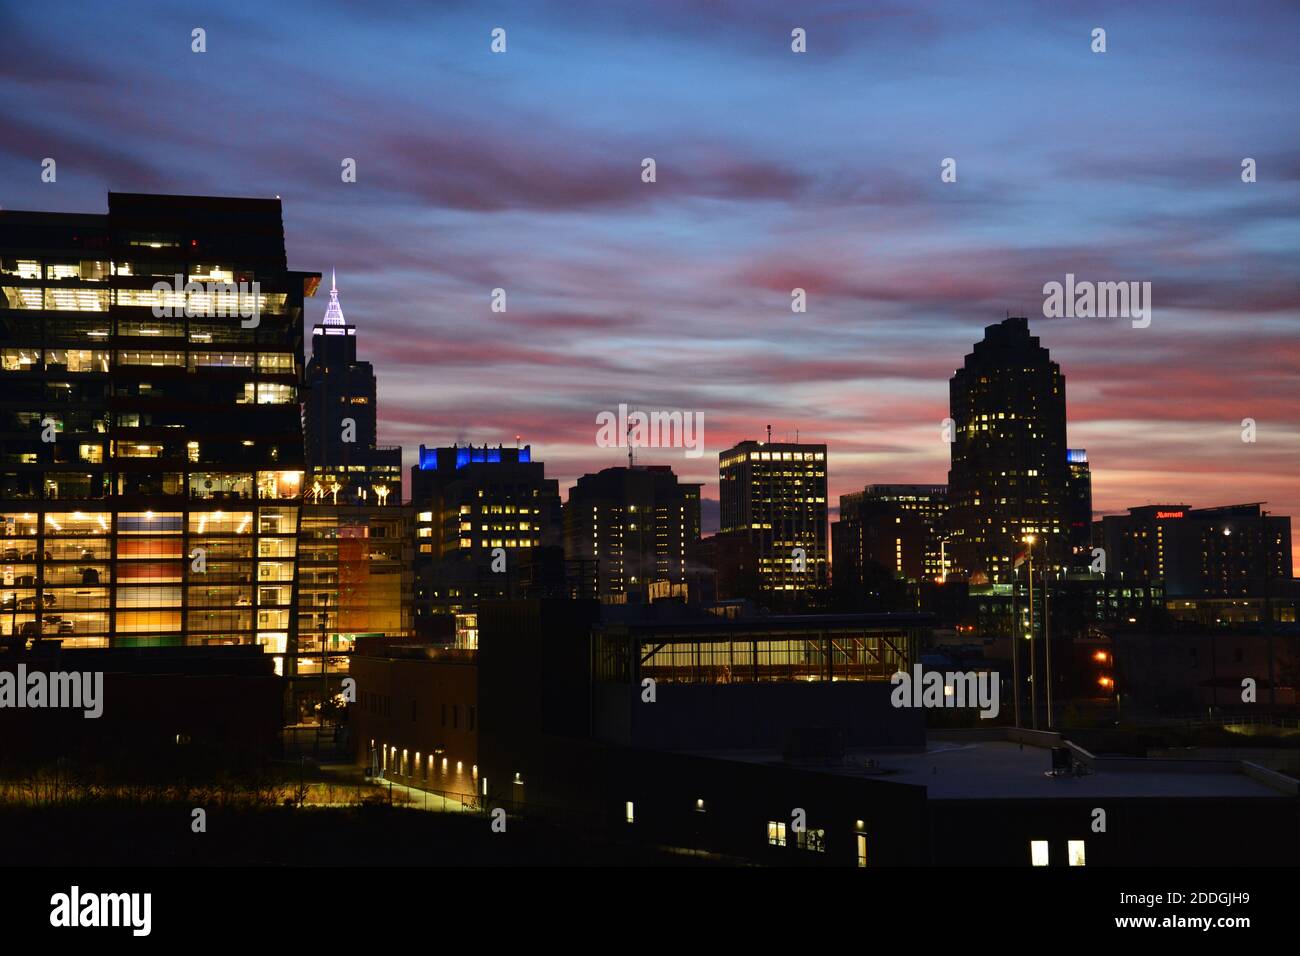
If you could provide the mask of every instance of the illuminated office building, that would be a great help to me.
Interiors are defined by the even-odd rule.
[[[749,439],[719,454],[721,535],[744,538],[753,544],[757,555],[757,581],[760,594],[746,595],[754,598],[784,596],[796,601],[819,598],[828,583],[827,465],[825,444],[758,442]]]
[[[279,200],[109,194],[107,215],[0,211],[0,631],[15,642],[56,637],[69,646],[260,644],[282,654],[294,639],[298,533],[304,461],[299,395],[303,363],[302,302],[315,291],[320,274],[288,270]]]
[[[1108,577],[1135,582],[1162,582],[1168,598],[1211,599],[1279,598],[1292,580],[1291,517],[1266,513],[1259,503],[1195,509],[1181,504],[1153,505],[1129,508],[1127,514],[1101,518],[1101,541],[1106,553]]]
[[[413,509],[408,505],[341,505],[305,503],[299,538],[300,573],[297,644],[285,662],[285,675],[296,678],[292,690],[304,716],[316,700],[336,693],[342,677],[350,672],[350,661],[359,638],[407,638],[413,633]]]
[[[578,479],[564,507],[565,552],[568,557],[589,561],[595,569],[597,598],[609,602],[626,601],[631,592],[638,591],[646,598],[658,590],[690,597],[690,584],[698,578],[697,550],[700,533],[700,483],[680,483],[669,466],[611,467]]]
[[[346,320],[339,301],[337,285],[332,274],[330,299],[323,321],[312,328],[312,357],[307,366],[304,397],[304,430],[308,470],[305,496],[314,503],[401,505],[401,447],[377,445],[377,384],[372,364],[357,359],[357,327]]]
[[[972,583],[1003,583],[1010,580],[1014,559],[1027,535],[1034,535],[1040,561],[1045,551],[1049,567],[1061,567],[1068,553],[1066,414],[1065,380],[1058,365],[1030,331],[1025,317],[1010,317],[985,329],[985,335],[950,379],[950,412],[953,428],[949,482],[952,570],[966,574]]]
[[[420,447],[418,461],[411,471],[413,509],[415,513],[416,615],[417,631],[430,615],[444,613],[472,616],[482,598],[511,596],[525,577],[534,578],[539,554],[553,555],[563,573],[561,504],[557,480],[545,478],[544,464],[531,459],[531,447],[472,446]],[[462,617],[457,623],[465,646],[473,646],[472,620]]]
[[[861,586],[864,582],[864,569],[871,563],[900,579],[915,581],[941,579],[945,573],[948,504],[946,487],[941,485],[869,485],[862,491],[840,496],[840,519],[832,525],[834,574],[839,587],[841,575],[849,575]]]

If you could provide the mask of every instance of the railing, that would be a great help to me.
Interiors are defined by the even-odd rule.
[[[1152,718],[1146,722],[1155,725],[1183,725],[1188,727],[1201,726],[1264,726],[1300,729],[1300,717],[1289,717],[1280,715],[1258,714],[1249,715],[1223,715],[1210,717],[1202,715],[1188,716],[1174,716],[1162,718]]]

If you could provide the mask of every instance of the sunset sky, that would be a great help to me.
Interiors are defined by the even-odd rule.
[[[1024,313],[1067,377],[1070,446],[1088,449],[1098,514],[1154,502],[1207,506],[1254,500],[1300,520],[1300,65],[1292,57],[1300,6],[1279,3],[807,4],[664,0],[652,3],[160,3],[42,4],[0,14],[0,207],[104,213],[108,190],[283,197],[290,268],[338,273],[342,305],[380,379],[380,441],[405,446],[409,465],[419,445],[526,441],[564,487],[583,472],[626,462],[625,450],[595,447],[596,415],[619,406],[704,413],[706,456],[688,460],[679,449],[643,450],[640,462],[669,464],[717,499],[717,451],[765,432],[829,444],[831,499],[871,482],[946,482],[948,379],[989,323]],[[1123,319],[1043,319],[1043,285],[1069,273],[1091,281],[1151,281],[1155,316],[1146,330]],[[791,313],[791,288],[808,290],[808,313]],[[791,28],[807,30],[808,53],[790,52]],[[40,182],[42,158],[57,159],[57,183]],[[1241,182],[1242,158],[1258,161],[1258,183]],[[957,159],[957,183],[939,181],[943,158]],[[309,299],[308,323],[320,321],[329,297]],[[341,182],[342,158],[357,159],[357,183]],[[507,290],[508,312],[489,311],[494,287]],[[494,27],[507,30],[507,53],[489,51]],[[1090,51],[1092,28],[1107,30],[1107,53]],[[657,160],[657,183],[641,182],[642,158]],[[190,52],[193,28],[206,29],[207,53]],[[1245,417],[1257,421],[1257,442],[1240,440]]]

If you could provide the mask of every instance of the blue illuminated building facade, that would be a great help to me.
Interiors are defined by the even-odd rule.
[[[477,447],[471,445],[463,447],[455,446],[448,448],[432,448],[420,447],[418,469],[422,471],[433,471],[454,469],[459,470],[471,464],[496,464],[507,463],[526,464],[531,462],[530,446],[526,446],[507,449],[500,446],[494,448],[489,446]]]

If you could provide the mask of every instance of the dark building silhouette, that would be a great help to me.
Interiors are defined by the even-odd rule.
[[[869,485],[862,491],[840,496],[840,519],[832,525],[834,574],[838,582],[842,575],[861,583],[863,568],[872,562],[897,577],[911,581],[934,580],[943,576],[946,557],[947,489],[941,485],[896,484],[892,485]]]
[[[759,568],[760,558],[757,541],[741,534],[717,534],[701,539],[698,556],[706,574],[704,599],[715,601],[755,601],[762,590]]]
[[[57,640],[47,640],[21,651],[0,648],[0,681],[12,680],[22,667],[29,673],[102,673],[104,682],[98,699],[103,711],[94,719],[85,719],[83,707],[53,708],[0,707],[0,727],[7,761],[46,763],[51,752],[89,767],[100,766],[113,773],[150,772],[183,774],[186,768],[261,762],[275,754],[283,721],[284,680],[276,675],[274,661],[255,646],[175,646],[114,648],[66,648]]]
[[[322,322],[314,326],[312,336],[312,356],[306,370],[306,390],[304,396],[304,430],[309,471],[307,488],[310,499],[318,503],[401,504],[401,448],[377,446],[377,383],[371,363],[357,359],[357,326],[347,322],[340,306],[337,287],[332,276],[329,305]]]
[[[688,586],[699,583],[698,546],[700,531],[700,484],[680,482],[669,466],[613,467],[578,478],[564,507],[564,551],[571,558],[592,562],[596,576],[596,596],[603,601],[626,601],[634,591],[648,598],[650,585]]]
[[[1040,561],[1045,549],[1049,567],[1061,566],[1068,552],[1066,424],[1065,381],[1058,365],[1030,331],[1026,317],[1011,317],[985,329],[985,334],[950,380],[950,412],[953,428],[949,482],[953,570],[964,572],[973,583],[1010,581],[1013,562],[1028,534],[1036,536],[1035,552]]]
[[[827,489],[827,456],[825,444],[760,442],[748,439],[719,454],[721,535],[747,539],[756,549],[759,592],[737,596],[796,605],[822,601],[828,584],[829,570]]]
[[[288,270],[279,200],[109,193],[106,216],[0,211],[0,596],[0,631],[19,640],[48,635],[82,647],[255,643],[282,653],[295,632],[296,546],[305,462],[299,402],[303,362],[303,301],[316,290],[320,274]]]

